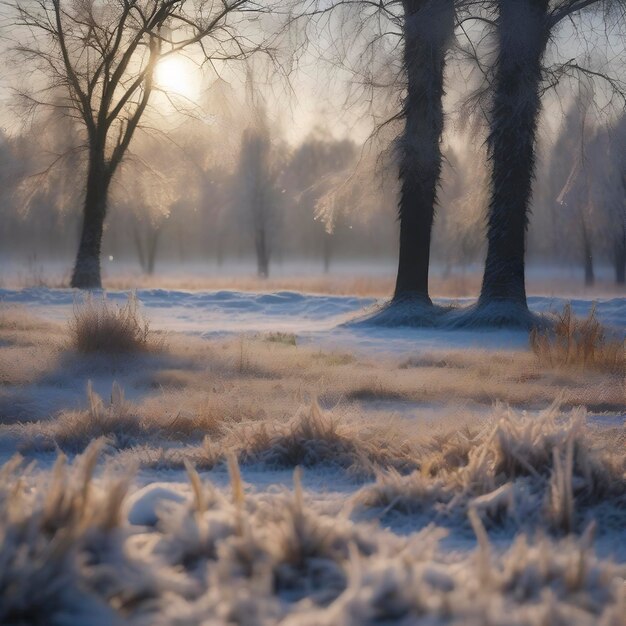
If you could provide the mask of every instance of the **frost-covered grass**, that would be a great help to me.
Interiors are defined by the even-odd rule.
[[[592,547],[593,525],[580,538],[553,539],[521,535],[504,551],[495,549],[475,511],[469,516],[478,540],[477,549],[451,560],[438,545],[445,533],[432,527],[402,538],[375,525],[352,521],[347,514],[331,516],[317,511],[307,499],[296,470],[293,491],[259,495],[246,495],[235,460],[230,461],[231,488],[229,494],[202,480],[192,468],[187,468],[192,493],[184,498],[164,496],[154,511],[149,489],[133,494],[128,469],[120,476],[94,477],[98,446],[92,446],[70,466],[61,456],[51,472],[37,474],[32,467],[26,471],[18,457],[5,465],[0,476],[0,621],[13,624],[191,624],[306,624],[317,625],[397,623],[466,624],[624,624],[626,567],[596,556]],[[126,498],[130,490],[134,524],[128,523]]]
[[[0,327],[0,512],[0,624],[248,624],[306,626],[449,624],[623,626],[626,613],[626,554],[616,539],[626,524],[626,405],[623,376],[609,368],[554,367],[527,351],[454,350],[418,352],[411,356],[325,348],[277,327],[271,334],[201,337],[171,333],[165,350],[79,351],[68,326],[12,313]]]
[[[69,331],[73,347],[78,351],[84,353],[123,353],[143,351],[159,346],[150,330],[149,323],[140,310],[138,301],[135,295],[131,293],[128,297],[127,303],[121,306],[108,303],[105,296],[98,298],[88,294],[83,301],[75,304],[72,318],[69,321]]]
[[[478,432],[454,431],[436,437],[418,452],[420,468],[406,477],[393,470],[379,472],[376,483],[363,488],[356,498],[361,505],[408,513],[417,512],[441,523],[461,524],[473,509],[493,525],[511,524],[523,527],[539,527],[565,533],[579,531],[589,523],[595,507],[602,506],[603,530],[613,531],[626,526],[626,453],[602,448],[603,443],[585,423],[585,413],[580,409],[563,416],[554,407],[537,415],[522,415],[498,406],[493,417]]]

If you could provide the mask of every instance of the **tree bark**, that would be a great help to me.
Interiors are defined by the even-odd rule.
[[[540,90],[542,75],[542,61],[549,35],[548,12],[549,0],[499,0],[498,30],[499,50],[494,81],[494,89],[490,123],[489,148],[492,165],[488,225],[488,247],[479,306],[500,302],[527,309],[525,278],[525,256],[526,234],[535,168],[535,152],[537,128],[540,111]]]
[[[399,206],[400,238],[399,260],[394,300],[417,299],[430,303],[428,286],[431,236],[437,193],[437,187],[441,173],[442,158],[440,145],[444,124],[443,98],[444,94],[444,73],[447,53],[454,31],[454,0],[403,0],[404,13],[404,63],[407,81],[407,92],[404,104],[405,128],[399,144],[400,152],[400,165],[399,176],[401,183]]]
[[[83,211],[83,218],[80,241],[71,280],[71,287],[82,289],[98,289],[102,287],[100,257],[103,232],[106,213],[110,178],[105,165],[104,156],[97,151],[92,150],[89,159],[87,182]]]
[[[146,256],[144,250],[143,242],[137,221],[134,218],[133,223],[133,237],[138,258],[141,269],[146,274]]]

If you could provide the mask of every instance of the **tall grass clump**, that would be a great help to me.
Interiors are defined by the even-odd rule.
[[[573,315],[571,305],[567,303],[562,313],[557,313],[554,326],[550,329],[541,330],[535,327],[530,333],[530,345],[542,366],[557,367],[588,368],[626,375],[626,352],[623,338],[609,332],[597,319],[595,305],[591,310],[587,318],[581,319]]]
[[[128,353],[145,351],[159,346],[153,339],[153,334],[149,327],[149,322],[140,311],[138,297],[132,292],[123,306],[110,304],[104,296],[96,299],[91,295],[87,295],[82,303],[76,303],[73,310],[73,316],[69,322],[69,329],[73,345],[81,353]]]
[[[92,381],[87,382],[87,408],[83,410],[63,411],[53,419],[36,422],[29,422],[13,425],[1,433],[0,441],[4,440],[12,442],[16,449],[23,453],[35,451],[52,451],[58,449],[70,453],[81,453],[95,440],[104,439],[108,445],[118,450],[127,448],[169,435],[167,420],[157,418],[149,419],[139,411],[137,407],[125,399],[124,393],[119,384],[113,382],[110,401],[105,401],[94,391]]]

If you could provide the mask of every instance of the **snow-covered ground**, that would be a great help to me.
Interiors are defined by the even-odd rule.
[[[422,350],[447,349],[457,347],[479,347],[487,349],[517,349],[527,346],[527,333],[496,330],[473,331],[416,329],[346,328],[343,324],[376,306],[381,301],[371,298],[303,294],[294,292],[264,293],[259,294],[229,291],[197,292],[162,290],[137,290],[137,295],[155,329],[198,334],[205,337],[217,334],[279,331],[298,334],[303,340],[324,345],[337,345],[349,349],[406,353]],[[74,307],[83,297],[74,290],[33,288],[21,290],[0,289],[0,302],[26,305],[28,309],[46,319],[60,321],[68,319]],[[626,328],[626,297],[591,300],[535,296],[528,299],[531,309],[539,313],[561,311],[566,303],[571,303],[573,314],[585,318],[594,304],[599,321],[623,333]],[[108,291],[106,296],[111,302],[122,304],[127,300],[128,291]],[[438,304],[465,306],[472,304],[472,299],[437,299]]]
[[[625,382],[610,374],[541,370],[528,352],[528,334],[523,331],[354,328],[344,323],[376,306],[375,299],[282,292],[269,294],[143,290],[136,292],[152,328],[169,332],[167,352],[110,360],[76,354],[69,345],[64,324],[82,298],[72,290],[0,290],[0,302],[58,325],[9,328],[0,338],[0,461],[8,461],[17,449],[39,465],[18,482],[22,468],[6,470],[0,490],[0,533],[6,544],[0,551],[0,623],[10,622],[30,602],[54,624],[284,624],[288,625],[407,624],[626,624],[626,551],[621,536],[626,521]],[[23,528],[49,528],[61,519],[83,552],[60,556],[44,543],[24,558],[16,556],[28,536]],[[87,461],[78,456],[93,436],[106,435],[89,498],[79,489]],[[597,318],[620,334],[626,330],[626,297],[596,301]],[[115,510],[116,476],[131,461],[140,464],[114,523],[99,520],[106,508]],[[536,312],[561,311],[564,299],[532,297],[529,305]],[[51,472],[60,447],[76,462],[70,473]],[[37,595],[34,580],[47,589],[56,567],[68,590],[50,587],[49,594]],[[585,317],[594,303],[581,299],[569,301],[575,314]],[[182,461],[197,466],[204,489],[188,478]],[[124,304],[126,292],[107,292],[109,302]],[[594,519],[597,537],[592,549],[588,523]],[[294,465],[305,465],[303,475],[294,477]],[[85,397],[86,380],[97,394]],[[571,489],[577,493],[575,505],[567,502]],[[244,495],[239,493],[238,470],[242,474]],[[465,306],[470,300],[440,301]],[[22,482],[29,491],[16,497]],[[121,399],[113,381],[126,391]],[[17,577],[23,589],[8,584]],[[559,538],[570,529],[573,539]]]

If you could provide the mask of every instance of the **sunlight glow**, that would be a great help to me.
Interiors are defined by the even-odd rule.
[[[158,62],[156,70],[156,82],[158,87],[172,95],[177,95],[190,100],[197,100],[200,92],[200,72],[194,63],[190,60],[181,56],[169,56]]]

